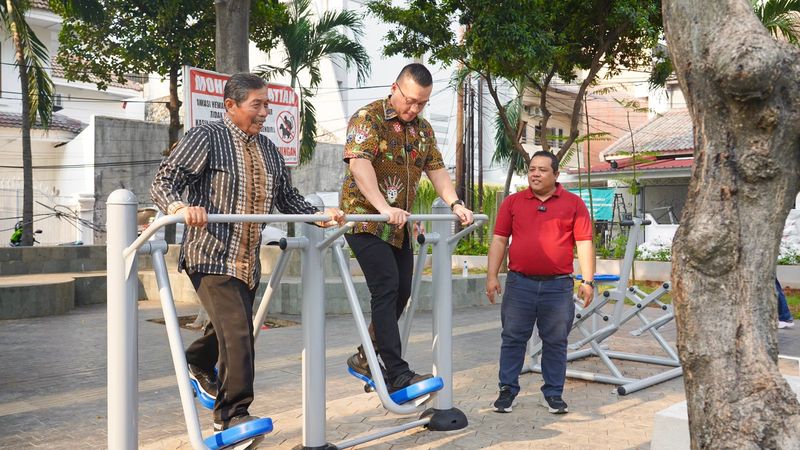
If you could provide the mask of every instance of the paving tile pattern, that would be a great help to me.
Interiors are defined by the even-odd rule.
[[[458,310],[454,317],[454,397],[457,407],[466,413],[470,425],[464,430],[445,433],[414,429],[357,447],[367,449],[528,449],[648,449],[654,413],[684,398],[681,377],[626,396],[618,396],[611,385],[569,379],[564,397],[570,407],[570,414],[554,416],[541,406],[540,374],[522,375],[519,400],[512,414],[496,414],[489,409],[497,394],[497,364],[499,353],[499,305]],[[0,321],[0,360],[4,366],[0,376],[0,449],[40,448],[55,449],[106,449],[106,305],[93,305],[75,309],[64,316]],[[162,316],[158,303],[140,302],[139,327],[139,444],[142,449],[190,449],[163,325],[145,320]],[[289,449],[302,442],[302,411],[300,386],[302,329],[297,326],[263,331],[256,344],[256,398],[250,413],[272,417],[276,431],[269,435],[260,448]],[[351,316],[330,316],[327,321],[327,436],[332,443],[412,420],[417,416],[401,417],[385,412],[376,395],[364,393],[361,384],[346,373],[345,360],[355,349],[357,337]],[[408,351],[412,367],[420,372],[431,366],[431,314],[418,313]],[[635,338],[622,331],[607,341],[613,350],[660,354],[658,346],[649,338]],[[798,352],[800,327],[779,332],[782,353]],[[663,368],[629,362],[618,363],[627,376],[640,377],[655,373]],[[571,363],[569,367],[587,370],[603,370],[596,358]],[[200,416],[206,435],[211,434],[211,413],[201,409]],[[780,363],[785,373],[797,374],[798,363],[789,359]],[[198,336],[198,332],[183,331],[182,336],[186,345]],[[179,314],[194,314],[195,305],[179,305]],[[669,324],[663,334],[674,343],[674,324]]]

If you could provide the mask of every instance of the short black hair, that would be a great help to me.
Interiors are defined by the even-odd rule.
[[[415,83],[424,88],[431,86],[433,82],[431,73],[425,66],[419,63],[412,63],[405,66],[400,72],[395,82],[397,82],[406,77],[410,77]]]
[[[554,173],[559,173],[559,161],[555,154],[551,152],[542,150],[534,153],[531,157],[531,161],[537,157],[545,157],[550,158],[551,162],[551,166]]]
[[[257,90],[267,86],[267,82],[262,78],[254,74],[246,72],[242,72],[232,75],[225,85],[223,95],[223,100],[230,98],[238,105],[247,99],[251,91]]]

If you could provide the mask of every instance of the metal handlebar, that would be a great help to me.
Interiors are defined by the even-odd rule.
[[[620,226],[632,226],[636,225],[636,221],[634,220],[623,220],[619,222]],[[636,219],[639,220],[641,225],[650,225],[652,222],[649,220]]]

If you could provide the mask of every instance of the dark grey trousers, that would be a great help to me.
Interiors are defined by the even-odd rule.
[[[248,409],[254,398],[253,384],[255,371],[254,367],[253,306],[257,286],[250,290],[243,281],[230,276],[198,273],[194,273],[189,275],[202,304],[209,316],[211,323],[206,329],[204,335],[191,344],[186,351],[187,362],[208,371],[212,370],[218,363],[219,390],[213,412],[215,421],[220,422],[241,415],[248,414]]]

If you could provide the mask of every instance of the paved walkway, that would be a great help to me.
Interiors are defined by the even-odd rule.
[[[496,377],[499,346],[499,305],[458,310],[454,317],[454,395],[456,406],[465,412],[470,422],[468,429],[444,434],[416,429],[359,447],[373,449],[468,449],[491,448],[616,449],[649,448],[654,413],[684,399],[682,379],[676,379],[624,397],[616,395],[610,385],[568,379],[565,396],[572,412],[561,416],[550,415],[541,405],[540,374],[522,376],[523,391],[512,414],[495,414],[489,409],[496,396]],[[40,448],[55,449],[101,449],[106,447],[106,311],[104,305],[79,308],[63,316],[0,322],[0,449]],[[147,320],[162,317],[159,305],[154,302],[141,302],[139,331],[140,447],[146,449],[189,448],[164,326]],[[256,398],[250,413],[273,417],[276,432],[268,435],[261,448],[288,449],[301,442],[302,430],[300,378],[301,326],[262,331],[257,344]],[[374,394],[365,394],[360,383],[346,373],[345,359],[354,349],[357,337],[350,316],[333,316],[327,320],[327,432],[330,441],[335,442],[408,420],[385,412]],[[413,368],[421,370],[430,366],[430,314],[418,313],[409,348]],[[620,332],[607,342],[612,348],[632,352],[659,351],[655,342]],[[779,330],[782,353],[794,351],[797,357],[800,329]],[[655,372],[653,367],[638,363],[623,362],[619,365],[628,376],[641,376]],[[202,409],[200,415],[205,435],[211,433],[211,413]],[[571,364],[577,368],[600,367],[595,359]],[[782,361],[786,373],[797,374],[797,362]],[[179,314],[193,314],[195,306],[179,305]],[[186,344],[198,336],[198,332],[182,331]],[[674,327],[664,331],[669,340],[674,340]]]

